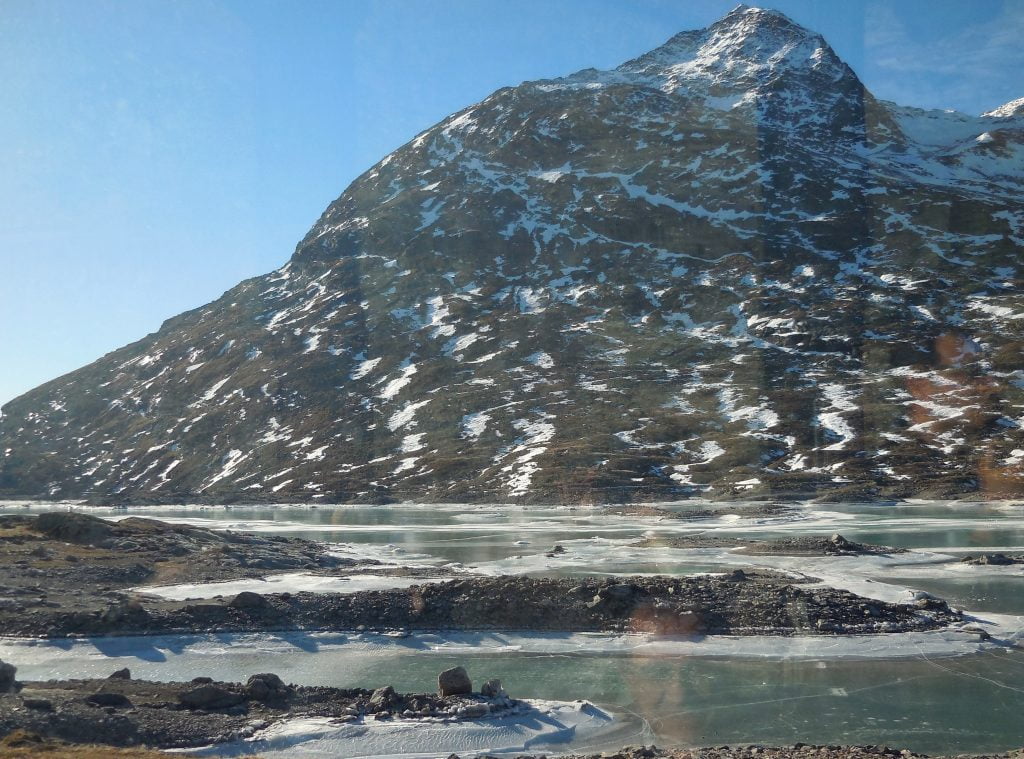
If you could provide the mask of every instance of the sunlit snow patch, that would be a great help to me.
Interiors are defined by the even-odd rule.
[[[605,745],[621,734],[624,741],[641,733],[639,723],[625,724],[608,713],[586,702],[570,703],[550,701],[525,701],[517,713],[485,719],[448,722],[405,719],[337,724],[323,718],[308,718],[282,722],[261,731],[250,739],[188,752],[199,756],[237,756],[258,753],[262,756],[298,757],[400,757],[407,759],[443,756],[453,753],[476,755],[479,751],[494,755],[541,751],[545,749],[580,750],[592,746]]]
[[[447,578],[404,577],[367,574],[343,576],[327,576],[304,573],[284,573],[264,578],[247,578],[230,581],[192,584],[188,583],[162,586],[143,586],[133,589],[137,592],[172,600],[181,600],[234,595],[244,591],[263,593],[302,592],[349,594],[363,591],[407,588],[414,585],[440,582]]]

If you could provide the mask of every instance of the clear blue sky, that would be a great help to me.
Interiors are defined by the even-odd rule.
[[[0,403],[154,330],[163,319],[211,300],[242,279],[280,266],[319,214],[359,173],[436,121],[500,87],[589,67],[608,68],[656,46],[680,30],[705,26],[735,6],[734,0],[306,0],[0,0]],[[1024,3],[1017,0],[779,1],[766,4],[823,34],[877,96],[913,105],[957,108],[974,114],[1024,95]]]

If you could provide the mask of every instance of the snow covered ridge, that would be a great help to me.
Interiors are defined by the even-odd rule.
[[[160,331],[7,404],[0,422],[0,494],[109,500],[362,502],[383,500],[596,502],[606,500],[786,494],[848,498],[1015,496],[1024,488],[1024,371],[1020,363],[1024,309],[1019,270],[1024,250],[1024,115],[1018,100],[980,116],[914,109],[876,100],[823,39],[774,11],[740,6],[706,29],[686,32],[611,71],[594,70],[499,90],[420,134],[361,176],[328,208],[281,269],[240,284],[215,302],[167,321]]]

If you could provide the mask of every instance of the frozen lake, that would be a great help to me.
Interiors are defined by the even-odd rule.
[[[550,702],[590,701],[611,721],[559,705],[550,714],[577,715],[559,731],[523,738],[539,750],[616,748],[626,744],[693,745],[735,743],[874,743],[933,753],[999,751],[1024,745],[1024,634],[1024,567],[966,566],[958,560],[968,553],[1024,551],[1024,505],[922,503],[907,505],[814,505],[783,515],[741,518],[729,515],[695,520],[606,516],[589,509],[414,505],[379,507],[172,507],[92,510],[112,519],[136,514],[218,528],[285,534],[330,542],[341,553],[468,574],[688,574],[744,567],[769,568],[809,576],[883,600],[907,601],[923,589],[973,613],[995,639],[987,643],[966,632],[838,638],[707,638],[696,640],[651,639],[640,636],[486,634],[389,636],[348,633],[194,636],[76,641],[0,641],[0,658],[17,663],[22,678],[102,676],[125,665],[142,678],[177,680],[203,675],[238,681],[257,671],[274,671],[290,682],[355,687],[391,685],[400,690],[432,691],[439,670],[463,663],[477,682],[499,676],[512,696]],[[749,556],[718,548],[639,548],[638,538],[688,534],[762,539],[836,533],[853,540],[914,549],[907,553],[863,557]],[[348,738],[324,735],[321,726],[297,726],[293,738],[262,747],[278,755],[328,756]],[[251,586],[268,592],[306,588],[336,593],[390,581],[316,577],[299,573]],[[494,724],[492,733],[438,737],[438,750],[516,748],[510,726]],[[211,589],[195,586],[159,590],[175,598],[237,592],[241,585]],[[364,755],[397,755],[390,737],[365,743]],[[566,551],[546,556],[556,543]]]

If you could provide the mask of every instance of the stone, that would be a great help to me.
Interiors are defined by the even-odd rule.
[[[20,689],[15,677],[17,669],[14,665],[4,662],[0,659],[0,694],[7,693],[13,693]]]
[[[91,705],[99,707],[128,708],[132,706],[132,702],[124,695],[120,693],[99,691],[86,698],[86,702]]]
[[[290,688],[274,673],[262,673],[251,676],[248,680],[246,686],[246,694],[251,698],[258,701],[280,700],[287,697],[290,693]]]
[[[829,539],[829,542],[835,549],[847,551],[856,549],[855,545],[838,533],[834,533]]]
[[[210,684],[204,684],[179,694],[178,698],[180,703],[187,708],[194,709],[220,710],[235,706],[246,700],[244,696],[216,685]]]
[[[26,708],[40,711],[53,712],[53,706],[51,701],[45,699],[35,698],[25,698],[22,703]]]
[[[114,672],[108,676],[108,679],[115,680],[131,680],[131,673],[129,668],[126,667],[121,669]]]
[[[500,680],[496,678],[493,678],[486,681],[482,687],[480,692],[484,697],[492,699],[498,698],[505,694]]]
[[[996,553],[994,554],[984,554],[978,559],[977,563],[981,565],[1010,565],[1014,563],[1013,560],[1001,553]]]
[[[438,676],[438,692],[441,697],[468,694],[472,693],[472,684],[467,672],[464,667],[458,666],[441,672]]]
[[[253,609],[263,607],[267,605],[267,601],[263,595],[250,591],[243,591],[239,593],[230,601],[229,606],[239,609]]]
[[[462,717],[471,718],[478,718],[484,716],[490,712],[488,705],[484,703],[472,703],[459,710],[458,715]]]
[[[109,625],[115,625],[124,623],[134,618],[139,619],[149,616],[142,605],[138,600],[132,599],[114,604],[110,606],[102,613],[101,618],[102,622]]]
[[[114,527],[111,523],[97,517],[77,512],[49,512],[38,515],[36,523],[36,529],[51,538],[71,543],[84,544],[93,544],[108,538],[113,535]]]
[[[963,625],[960,629],[964,632],[977,635],[979,639],[984,641],[991,640],[992,636],[988,631],[976,625]]]
[[[602,594],[609,598],[616,600],[627,600],[632,598],[637,592],[637,587],[630,583],[614,584],[602,590]]]
[[[689,634],[702,632],[706,629],[703,619],[697,612],[690,610],[685,610],[678,613],[678,630],[680,634]]]
[[[385,686],[375,690],[372,694],[369,700],[369,704],[372,709],[379,710],[384,710],[390,708],[398,699],[397,694],[392,686]]]

